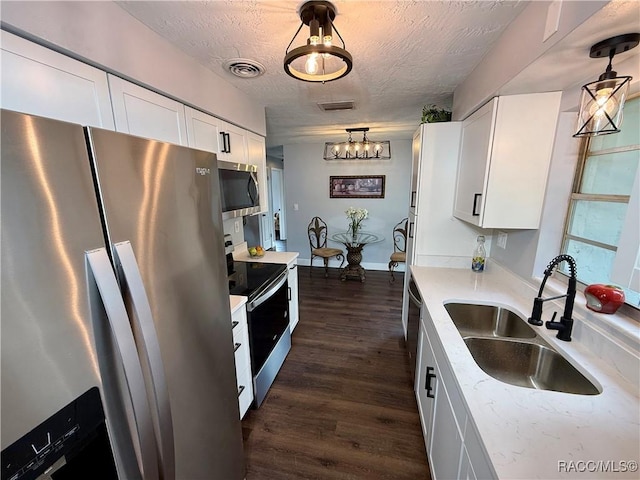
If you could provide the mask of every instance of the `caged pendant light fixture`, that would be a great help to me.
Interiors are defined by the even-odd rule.
[[[327,1],[310,1],[303,4],[299,13],[302,22],[287,48],[284,60],[284,71],[294,78],[309,82],[328,82],[344,77],[351,71],[353,63],[352,56],[345,48],[344,42],[333,22],[337,13],[334,5]],[[309,35],[306,39],[305,45],[289,50],[304,25],[309,26]],[[335,40],[334,31],[342,44],[342,48],[333,44]]]
[[[347,142],[325,142],[324,160],[387,160],[391,158],[390,151],[390,141],[374,141],[367,138],[368,127],[362,127],[358,128],[350,128],[345,130],[349,133]],[[363,137],[362,141],[354,141],[352,138],[352,132],[363,132]]]
[[[620,128],[623,118],[623,107],[632,76],[617,76],[617,72],[612,70],[612,62],[614,55],[627,51],[637,46],[640,41],[640,33],[632,33],[609,38],[592,46],[590,52],[590,58],[596,58],[609,57],[609,63],[604,73],[600,75],[598,80],[584,85],[582,89],[577,132],[572,136],[577,137],[595,136],[616,133],[620,132]]]

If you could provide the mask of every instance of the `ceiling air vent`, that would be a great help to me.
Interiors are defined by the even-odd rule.
[[[232,74],[238,77],[247,79],[248,78],[254,78],[264,74],[265,68],[263,65],[253,60],[241,58],[235,58],[227,61],[223,64],[224,68]]]
[[[353,101],[338,101],[340,102],[335,102],[319,103],[317,104],[320,109],[324,111],[330,111],[349,110],[353,110],[355,106]]]

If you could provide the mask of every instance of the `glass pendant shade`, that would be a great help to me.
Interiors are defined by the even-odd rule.
[[[336,15],[335,7],[329,1],[311,1],[302,5],[300,12],[301,24],[286,50],[284,62],[284,69],[286,73],[294,78],[309,82],[328,82],[344,77],[351,71],[353,64],[352,56],[345,48],[344,42],[332,21]],[[293,44],[304,25],[309,25],[309,34],[306,38],[306,44],[289,50]],[[342,43],[342,48],[333,44],[335,39],[334,32]]]
[[[594,136],[618,133],[622,124],[624,104],[632,77],[628,76],[617,76],[617,72],[613,70],[612,65],[614,56],[635,48],[640,42],[640,32],[615,36],[597,43],[590,48],[590,58],[604,58],[608,57],[609,61],[605,71],[596,81],[584,85],[582,89],[577,129],[574,137]]]

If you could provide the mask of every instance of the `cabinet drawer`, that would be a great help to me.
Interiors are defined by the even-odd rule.
[[[240,418],[244,418],[243,417],[253,401],[253,387],[250,369],[244,369],[237,377],[238,398],[240,414]]]
[[[234,354],[235,358],[236,372],[241,372],[247,369],[250,369],[250,357],[248,341],[247,341],[246,337],[237,341],[236,341],[234,337]]]

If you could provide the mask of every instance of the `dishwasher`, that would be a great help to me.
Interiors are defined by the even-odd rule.
[[[408,299],[407,334],[406,344],[408,353],[411,375],[411,379],[415,382],[415,377],[417,350],[419,327],[421,315],[422,299],[416,284],[411,276],[408,283],[407,290]]]

